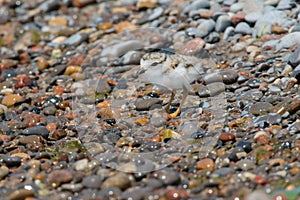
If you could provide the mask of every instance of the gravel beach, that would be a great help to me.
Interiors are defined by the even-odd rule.
[[[202,199],[215,200],[300,200],[300,4],[293,0],[118,0],[111,1],[102,0],[0,0],[0,199],[7,200],[194,200]],[[179,115],[173,119],[165,110],[172,92],[163,87],[149,83],[141,74],[140,60],[144,54],[152,51],[181,56],[192,56],[203,68],[196,80],[191,83],[189,94]],[[169,111],[175,111],[181,101],[183,94],[179,89]]]

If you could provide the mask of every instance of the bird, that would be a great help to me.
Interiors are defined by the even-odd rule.
[[[188,95],[189,91],[192,91],[191,83],[197,79],[201,75],[205,73],[205,68],[202,62],[197,57],[188,55],[183,55],[175,52],[171,50],[161,50],[159,51],[152,51],[145,53],[142,57],[140,61],[141,72],[141,77],[147,81],[152,84],[161,86],[168,89],[170,91],[172,91],[170,99],[165,109],[168,114],[170,114],[170,118],[176,118],[180,113],[183,105]],[[172,101],[173,101],[178,90],[182,90],[183,92],[182,99],[178,107],[174,113],[170,113],[170,109]]]

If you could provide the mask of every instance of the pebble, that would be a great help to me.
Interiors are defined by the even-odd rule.
[[[225,31],[226,28],[231,26],[231,17],[227,15],[223,15],[219,16],[217,20],[215,25],[215,29],[217,32],[221,32]]]
[[[9,168],[6,166],[1,166],[0,169],[0,180],[1,180],[6,177],[9,173]]]
[[[44,126],[38,125],[36,126],[30,127],[25,129],[23,132],[23,134],[27,136],[30,135],[36,135],[40,136],[39,135],[45,138],[47,138],[49,135],[49,130]]]
[[[9,94],[7,95],[3,98],[1,103],[4,105],[8,107],[14,106],[14,104],[18,102],[23,100],[24,98],[21,96],[17,94]]]
[[[100,188],[102,181],[103,181],[101,176],[95,175],[92,175],[84,177],[82,181],[82,185],[86,187],[91,188],[97,189]]]
[[[136,104],[135,102],[136,110],[139,111],[148,110],[152,107],[157,104],[161,105],[162,104],[162,100],[157,98],[150,98],[148,99],[137,99]]]
[[[239,22],[235,28],[235,32],[238,33],[245,35],[252,35],[252,30],[250,26],[246,23],[244,22],[240,22],[240,24]]]
[[[207,19],[209,20],[202,20],[197,28],[197,31],[196,36],[199,37],[204,37],[208,35],[208,34],[212,32],[215,26],[215,22],[211,19]]]
[[[4,156],[3,161],[6,165],[6,166],[10,168],[11,167],[19,167],[21,164],[21,158],[17,156],[8,156],[10,157],[5,157]]]
[[[33,199],[34,195],[34,191],[32,188],[31,190],[25,189],[19,189],[17,190],[16,190],[9,195],[9,199],[12,200],[28,199],[30,199],[31,196]]]
[[[262,115],[268,113],[273,111],[274,107],[271,103],[265,102],[258,102],[256,103],[255,103],[250,107],[249,112],[255,115]]]
[[[120,172],[110,177],[105,180],[104,181],[101,186],[101,189],[103,189],[111,187],[116,187],[122,190],[124,190],[131,186],[131,183],[129,177],[125,174]]]
[[[214,161],[213,160],[209,158],[204,158],[206,159],[203,159],[197,162],[197,169],[199,170],[203,170],[214,171],[215,167]]]
[[[160,171],[156,172],[154,172],[154,176],[158,178],[160,181],[166,185],[175,185],[179,183],[180,181],[180,177],[178,173],[179,172],[174,171],[173,169],[165,168]]]
[[[55,170],[51,172],[48,176],[48,181],[52,186],[53,187],[57,187],[61,184],[63,183],[67,183],[71,181],[73,179],[73,175],[71,171],[70,170],[66,170],[62,169],[64,170]]]
[[[83,33],[79,32],[80,33],[76,33],[65,40],[64,39],[64,44],[68,46],[77,46],[79,45],[88,39],[88,35],[87,33]]]

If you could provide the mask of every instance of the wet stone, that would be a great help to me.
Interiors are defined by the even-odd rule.
[[[112,187],[116,187],[122,190],[124,190],[130,187],[131,183],[128,176],[125,174],[120,172],[110,177],[105,180],[104,181],[102,185],[101,184],[101,189]]]
[[[146,99],[137,99],[136,104],[135,102],[136,110],[141,111],[148,110],[153,106],[156,104],[161,104],[162,102],[162,100],[157,98],[150,98]]]
[[[82,183],[83,186],[90,188],[96,188],[94,189],[100,188],[102,181],[102,177],[97,175],[90,175],[92,176],[87,176],[83,178]]]
[[[34,191],[33,189],[29,190],[25,189],[19,189],[17,190],[16,190],[9,195],[9,199],[12,200],[28,199],[31,197],[33,198],[34,196]]]
[[[180,181],[180,177],[178,173],[178,172],[175,171],[171,169],[167,168],[156,172],[154,172],[154,176],[156,177],[162,182],[166,185],[177,185]]]
[[[12,167],[19,167],[21,164],[21,158],[17,156],[8,156],[10,157],[5,157],[3,158],[3,162],[5,163],[7,167],[11,168]]]
[[[49,130],[44,126],[39,125],[37,126],[30,127],[24,130],[23,133],[25,135],[39,135],[45,138],[47,138],[49,134]]]
[[[9,174],[9,168],[6,166],[1,166],[0,169],[0,180],[1,180]]]
[[[274,107],[271,103],[265,102],[258,102],[256,103],[255,103],[250,107],[249,112],[255,115],[261,115],[271,112],[274,108]]]
[[[73,35],[68,38],[64,41],[64,44],[68,46],[75,46],[80,45],[80,44],[88,39],[88,34],[86,33],[77,33]]]
[[[48,180],[51,185],[52,183],[52,186],[56,187],[63,183],[67,183],[70,182],[73,178],[73,174],[68,170],[55,170],[51,172],[48,176]]]
[[[252,146],[251,142],[241,141],[237,143],[236,147],[240,147],[244,149],[243,150],[247,153],[248,153],[252,150]]]

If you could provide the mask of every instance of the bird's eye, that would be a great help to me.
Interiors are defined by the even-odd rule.
[[[160,63],[157,62],[155,62],[150,65],[152,66],[156,66]]]

